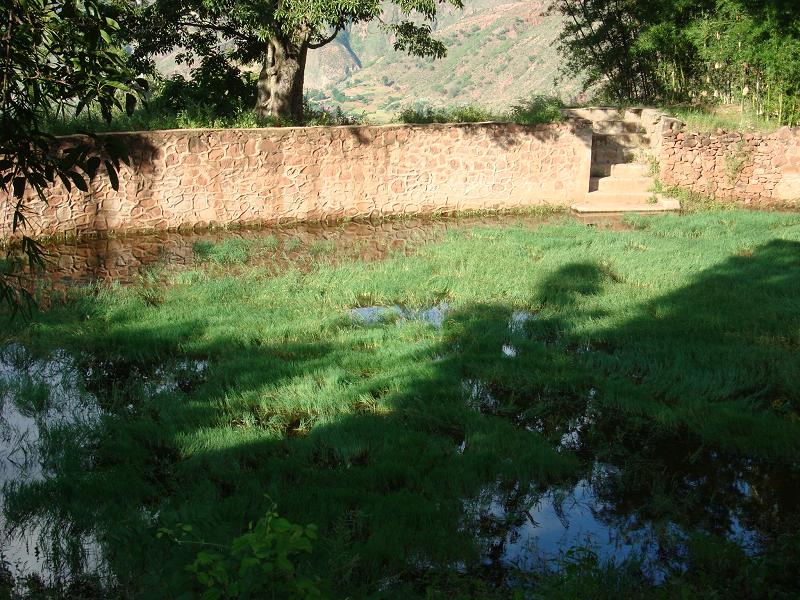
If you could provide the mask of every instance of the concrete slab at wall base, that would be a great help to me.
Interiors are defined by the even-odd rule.
[[[204,129],[106,134],[120,137],[131,151],[131,165],[122,167],[118,191],[113,190],[105,174],[92,180],[88,194],[56,185],[47,192],[46,203],[32,195],[26,200],[30,210],[27,234],[38,236],[114,231],[161,230],[239,224],[469,210],[513,208],[549,204],[568,206],[588,192],[591,164],[592,128],[586,120],[574,119],[560,124],[529,126],[500,123],[322,127],[212,130]],[[11,236],[11,203],[5,197],[0,218],[0,238]]]

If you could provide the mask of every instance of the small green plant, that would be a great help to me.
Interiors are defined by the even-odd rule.
[[[158,538],[168,537],[178,544],[196,544],[203,548],[186,568],[202,591],[201,598],[205,600],[252,598],[263,598],[295,600],[310,600],[324,598],[314,579],[300,573],[297,565],[300,555],[312,553],[313,542],[317,539],[317,530],[315,525],[300,526],[280,517],[274,505],[255,524],[250,523],[246,532],[233,540],[230,545],[215,544],[193,539],[194,529],[191,525],[178,525],[178,532],[163,527],[157,534]]]
[[[660,164],[657,158],[651,155],[652,156],[648,156],[648,162],[649,166],[648,171],[649,176],[656,178],[660,175]]]
[[[320,255],[327,254],[331,254],[335,251],[336,245],[333,240],[316,240],[310,244],[308,249],[310,254],[315,257]]]
[[[743,140],[740,140],[736,145],[735,150],[731,153],[726,154],[724,158],[725,164],[725,174],[730,183],[737,181],[745,164],[747,163],[750,158],[750,152],[745,149]]]
[[[135,277],[136,288],[136,294],[149,306],[154,307],[158,306],[163,302],[164,296],[164,285],[162,279],[162,269],[158,266],[154,266],[144,270]]]
[[[201,241],[195,242],[193,249],[196,261],[201,263],[208,262],[225,265],[246,263],[250,257],[250,252],[251,242],[241,238],[229,238],[217,244],[209,241]]]

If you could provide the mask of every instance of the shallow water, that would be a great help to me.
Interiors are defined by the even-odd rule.
[[[19,345],[10,345],[0,349],[0,491],[0,558],[17,580],[33,574],[46,582],[66,580],[78,573],[100,573],[105,570],[101,547],[92,532],[74,533],[70,522],[43,520],[10,521],[7,517],[6,494],[19,486],[44,481],[55,475],[49,462],[58,451],[53,445],[60,431],[68,430],[73,443],[90,444],[92,433],[101,423],[103,417],[116,413],[124,415],[136,413],[136,405],[127,398],[125,404],[104,407],[98,399],[107,397],[106,386],[121,381],[121,376],[139,379],[141,394],[152,395],[190,388],[202,379],[208,364],[205,360],[186,360],[154,365],[149,370],[127,363],[89,356],[75,358],[60,350],[45,358],[35,358]]]
[[[267,244],[249,256],[248,264],[265,265],[278,269],[289,263],[295,266],[304,262],[313,263],[321,258],[332,260],[355,259],[366,261],[381,260],[394,253],[410,252],[422,244],[439,239],[448,231],[468,229],[480,225],[501,227],[514,225],[533,227],[564,216],[535,216],[498,214],[476,217],[404,218],[390,221],[300,224],[253,229],[217,230],[198,232],[160,232],[100,238],[86,238],[75,241],[45,244],[44,249],[48,254],[46,276],[51,285],[62,287],[103,281],[129,284],[153,267],[173,272],[189,268],[198,263],[194,246],[239,239],[252,241],[268,240]]]
[[[783,506],[769,487],[780,483],[780,475],[744,458],[734,461],[711,451],[690,465],[676,444],[675,465],[656,466],[654,473],[670,480],[682,480],[687,489],[708,491],[684,523],[657,521],[638,511],[643,501],[625,481],[625,468],[591,458],[583,475],[572,482],[546,486],[535,483],[524,488],[519,482],[498,482],[483,489],[476,497],[464,499],[464,528],[473,533],[481,550],[483,568],[510,583],[516,570],[531,572],[553,569],[582,553],[589,553],[601,563],[619,564],[632,559],[641,565],[642,573],[657,583],[671,570],[684,568],[685,542],[690,532],[700,530],[723,535],[749,552],[757,552],[766,538],[757,516],[769,506],[774,515]],[[5,492],[22,482],[42,481],[54,475],[47,461],[48,433],[65,426],[88,439],[104,417],[136,415],[136,397],[114,398],[107,385],[128,379],[138,381],[145,395],[190,391],[204,379],[209,364],[203,360],[182,360],[167,364],[134,364],[90,356],[71,357],[59,351],[44,359],[34,358],[20,346],[7,346],[0,354],[0,384],[2,388],[2,410],[0,414],[0,476],[4,493],[0,499],[2,556],[16,577],[37,574],[46,581],[63,580],[76,573],[103,573],[105,568],[101,546],[91,531],[73,531],[69,522],[6,520]],[[586,434],[606,417],[595,405],[599,390],[590,389],[584,413],[565,415],[557,424],[555,450],[593,456]],[[394,326],[412,318],[441,328],[451,309],[445,303],[425,309],[408,310],[401,307],[362,307],[350,317],[370,326]],[[486,415],[502,414],[504,391],[478,379],[463,379],[461,392],[468,406]],[[547,434],[550,424],[519,419],[514,421],[532,435]],[[535,314],[514,312],[507,327],[515,333]],[[463,456],[472,450],[466,439],[454,445],[454,452]]]
[[[594,462],[585,477],[568,487],[553,486],[543,491],[534,486],[523,493],[517,484],[509,490],[499,485],[484,490],[478,497],[467,502],[465,508],[473,523],[483,548],[483,565],[505,575],[512,570],[531,572],[554,570],[567,561],[589,554],[600,563],[620,565],[632,561],[640,566],[643,575],[658,584],[671,571],[686,568],[686,542],[690,533],[675,522],[659,522],[640,517],[634,513],[618,513],[612,500],[601,495],[609,479],[621,475],[615,466]],[[732,510],[729,516],[731,525],[723,536],[740,546],[748,555],[760,551],[762,540],[758,530],[742,525],[741,515]]]
[[[451,309],[448,303],[443,302],[434,306],[418,309],[408,308],[396,305],[390,306],[372,306],[351,308],[349,315],[354,321],[364,325],[372,325],[391,322],[418,321],[427,323],[438,329],[442,327],[444,320]]]
[[[71,358],[60,351],[46,360],[33,359],[20,346],[7,346],[0,354],[0,384],[2,391],[0,410],[0,482],[3,492],[20,483],[28,484],[46,479],[51,474],[42,450],[50,432],[65,427],[84,429],[93,427],[98,423],[101,412],[94,398],[83,391],[78,370]],[[5,492],[0,497],[0,545],[2,556],[15,576],[35,573],[58,578],[67,567],[53,559],[52,538],[45,523],[9,523],[5,518]],[[83,553],[81,569],[97,569],[99,562],[99,545],[92,539],[83,539],[78,543]]]

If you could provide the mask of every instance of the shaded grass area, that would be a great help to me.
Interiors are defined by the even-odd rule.
[[[80,434],[55,428],[46,438],[47,478],[8,487],[6,512],[11,523],[41,523],[74,537],[90,532],[98,536],[120,596],[173,597],[197,588],[185,568],[197,551],[156,537],[157,529],[190,522],[206,542],[228,543],[275,502],[280,513],[298,524],[316,523],[320,534],[312,556],[298,567],[334,598],[542,597],[795,597],[798,584],[786,575],[797,570],[800,349],[800,215],[723,211],[688,216],[627,217],[630,232],[588,228],[568,219],[536,228],[473,229],[420,248],[415,254],[366,265],[355,261],[270,277],[257,267],[247,268],[249,250],[238,242],[195,249],[198,260],[243,265],[234,276],[200,265],[163,283],[154,303],[137,288],[100,287],[7,330],[6,337],[43,357],[62,347],[75,358],[102,410],[101,424]],[[497,558],[516,522],[544,490],[569,489],[599,462],[617,467],[598,492],[606,503],[603,518],[611,523],[652,522],[664,533],[677,525],[690,539],[666,547],[674,560],[662,582],[649,581],[637,565],[603,566],[587,548],[564,548],[560,573],[516,572]],[[425,321],[394,319],[365,326],[348,316],[351,307],[379,305],[424,308],[443,302],[452,308],[440,330]],[[145,391],[140,382],[168,361],[207,360],[207,369],[176,388]],[[464,507],[489,489],[499,491],[510,518],[487,528]],[[764,543],[750,556],[726,538],[735,521],[757,532]],[[589,416],[574,445],[561,443],[576,421]],[[493,401],[475,402],[475,382]],[[510,327],[519,311],[531,316]],[[502,353],[503,345],[513,345],[515,356]]]

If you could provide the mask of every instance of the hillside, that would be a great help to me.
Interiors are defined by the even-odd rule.
[[[557,82],[561,60],[556,47],[562,17],[542,15],[546,1],[466,0],[464,10],[440,5],[440,16],[434,27],[435,36],[446,44],[449,53],[442,59],[421,59],[393,50],[391,37],[384,32],[377,23],[360,24],[340,33],[336,40],[321,49],[309,52],[305,84],[307,96],[328,107],[341,107],[346,113],[365,114],[373,122],[387,121],[405,107],[427,105],[435,107],[474,104],[502,111],[520,99],[536,94],[554,94],[569,102],[577,98],[580,86],[577,78],[567,78]],[[174,54],[160,58],[157,66],[163,74],[188,73],[187,65],[175,65]],[[388,22],[397,19],[397,13],[388,8],[382,19]]]
[[[447,44],[448,54],[443,60],[421,59],[393,50],[391,40],[375,23],[355,26],[332,44],[309,54],[306,83],[309,96],[330,105],[340,105],[347,112],[364,113],[374,121],[385,120],[403,108],[415,104],[443,106],[475,103],[489,108],[501,110],[507,108],[517,100],[538,93],[555,94],[568,101],[576,98],[580,88],[578,79],[566,79],[556,83],[561,60],[556,48],[561,17],[543,16],[544,2],[526,1],[468,0],[464,9],[443,8],[434,29],[436,36]]]

